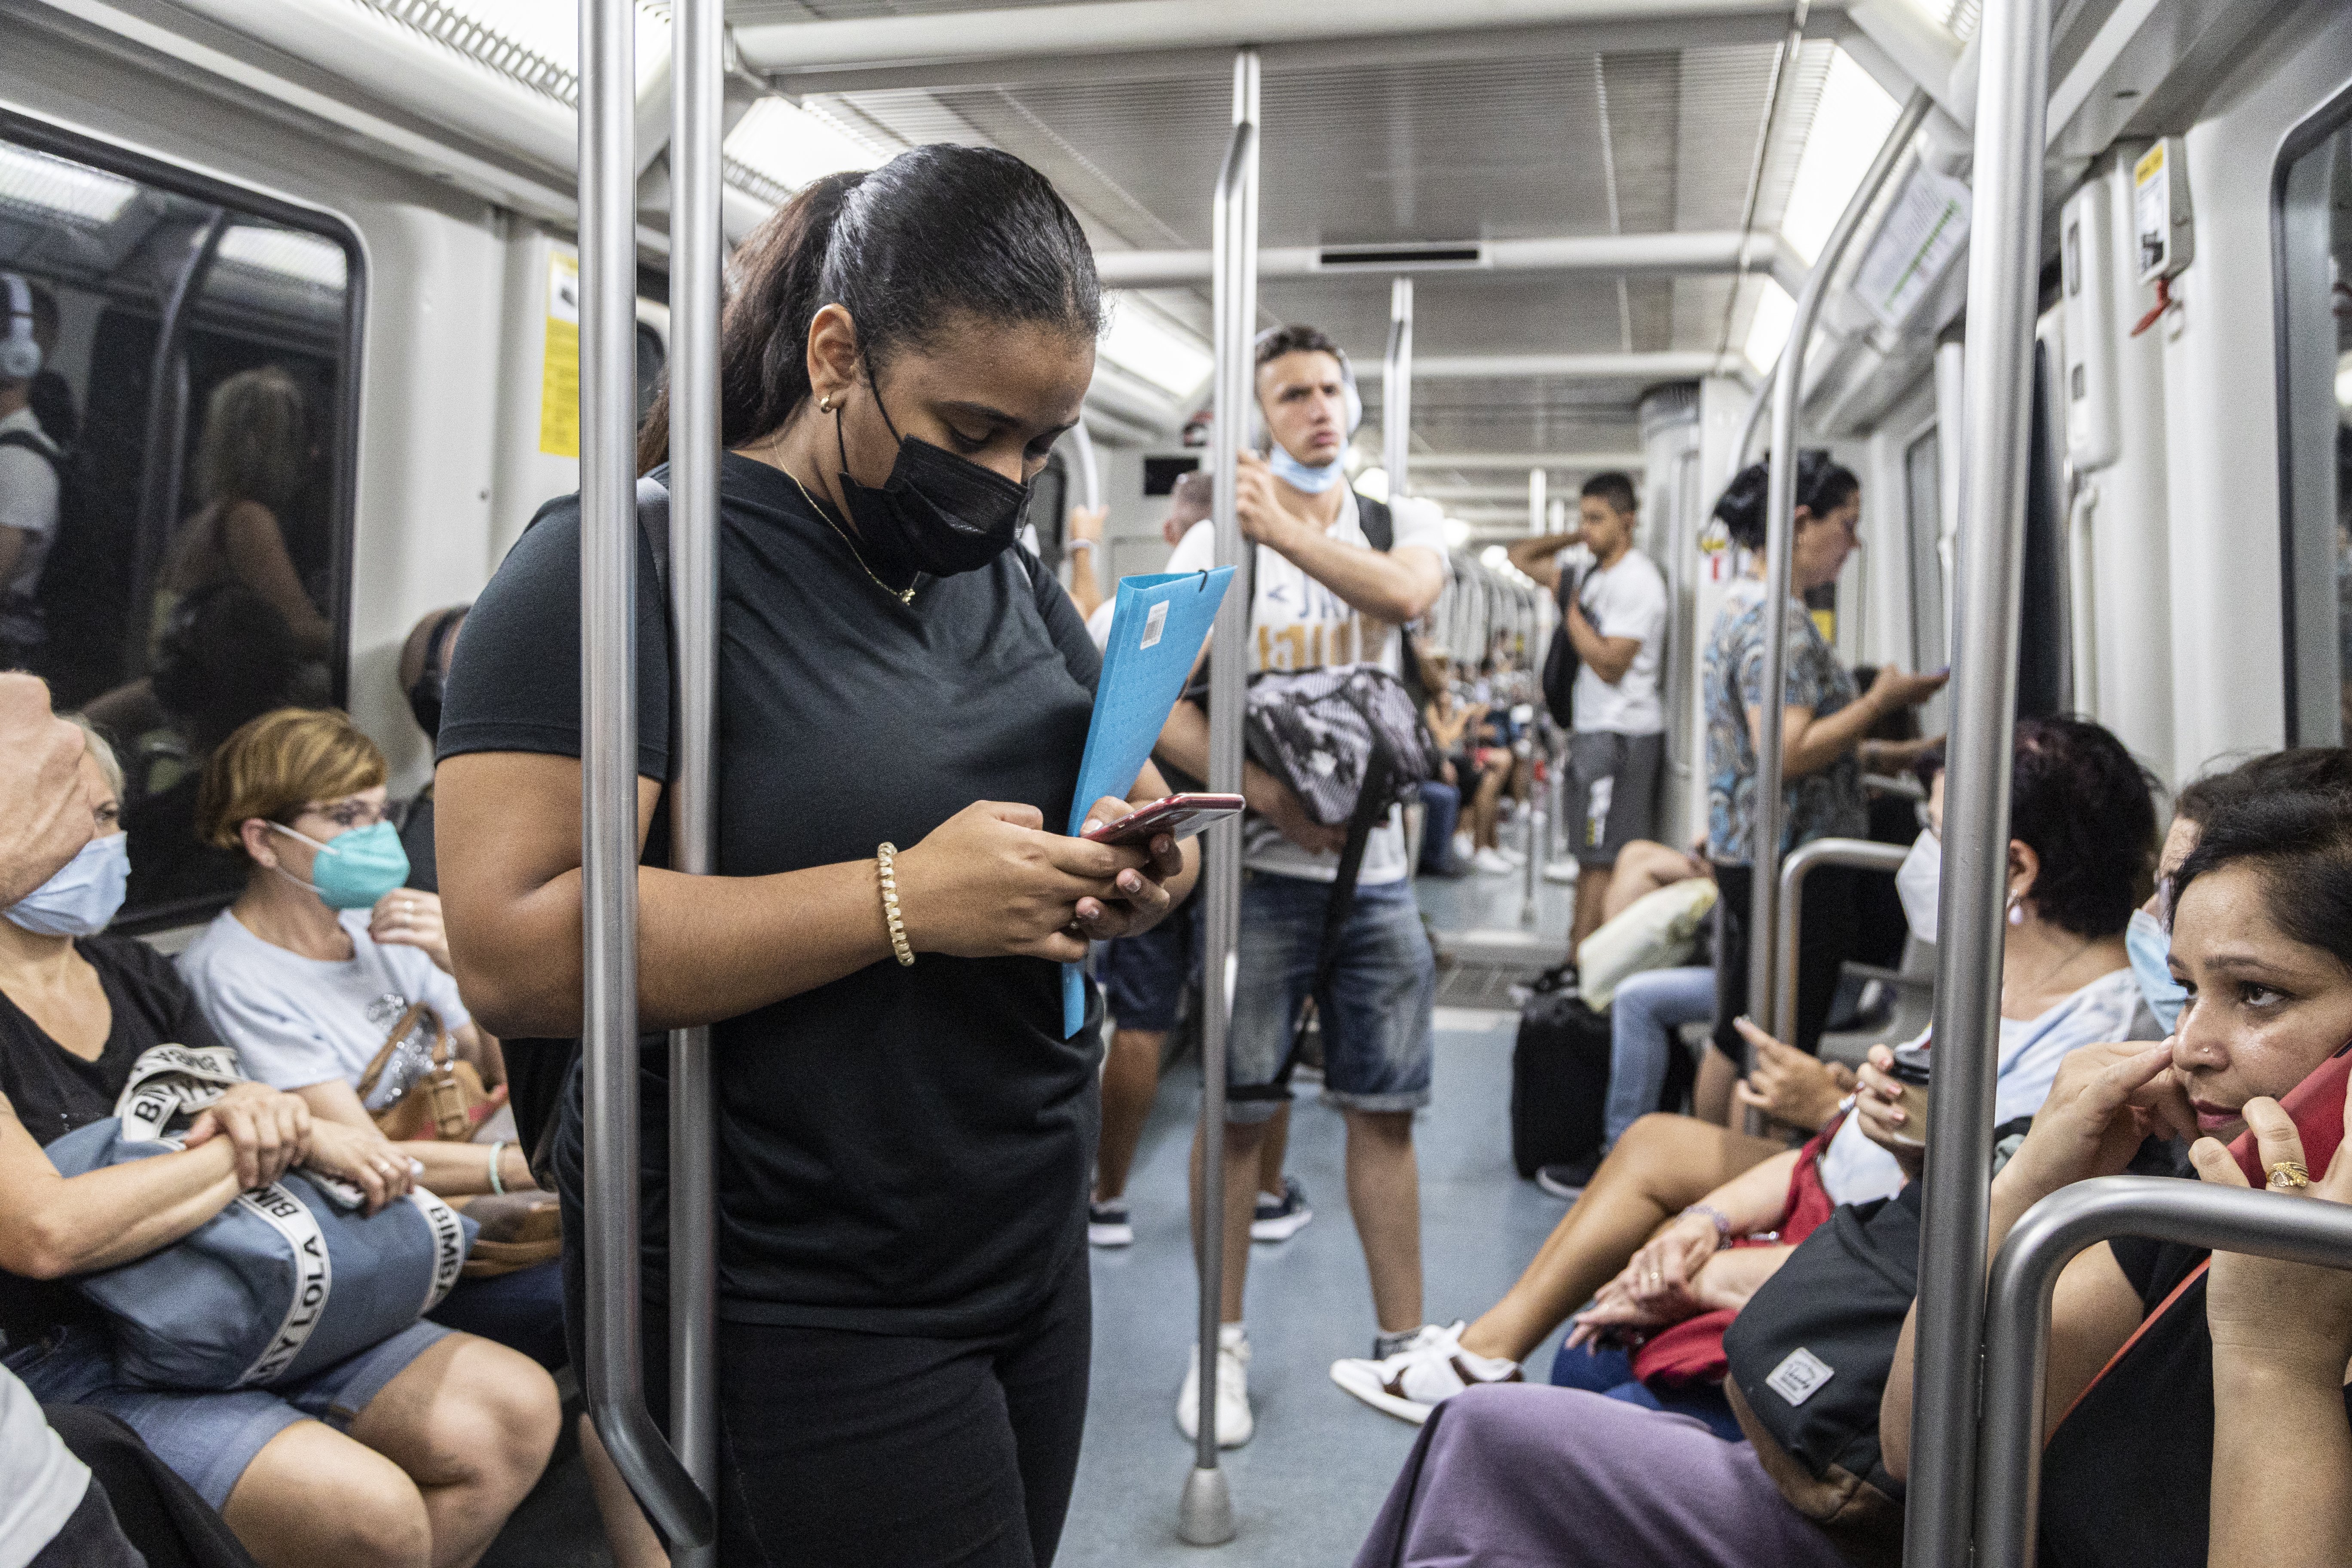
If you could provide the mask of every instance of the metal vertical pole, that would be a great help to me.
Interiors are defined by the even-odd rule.
[[[1102,489],[1099,461],[1089,433],[1082,420],[1069,430],[1077,461],[1081,490],[1085,505],[1091,509],[1102,506]]]
[[[1906,1562],[1916,1565],[1964,1563],[1969,1552],[1974,1483],[2017,661],[2020,578],[2038,282],[2052,0],[1988,0],[1979,37],[1980,69],[1974,148],[1975,215],[1969,274],[1964,476],[1955,600],[1952,689],[1935,1006],[1936,1087],[1929,1111],[1916,1363],[1911,1471],[1906,1521]]]
[[[1783,827],[1783,709],[1794,527],[1797,417],[1808,341],[1832,278],[1864,215],[1933,105],[1926,91],[1915,89],[1840,216],[1801,288],[1772,384],[1772,432],[1767,508],[1768,535],[1759,733],[1755,737],[1758,768],[1750,851],[1752,883],[1748,921],[1748,1015],[1762,1021],[1775,1018],[1777,896]]]
[[[617,1468],[656,1525],[674,1545],[706,1545],[713,1536],[712,1510],[651,1422],[644,1403],[640,1329],[638,1055],[636,1014],[636,762],[635,604],[637,528],[635,500],[635,321],[633,10],[631,0],[582,0],[579,192],[582,286],[581,621],[582,625],[583,1011],[588,1401],[599,1435]]]
[[[1219,1463],[1215,1415],[1224,1230],[1223,1157],[1226,1066],[1238,942],[1241,864],[1240,825],[1229,819],[1209,830],[1203,877],[1205,937],[1199,1258],[1198,1349],[1200,1370],[1195,1464],[1188,1475],[1180,1504],[1179,1534],[1193,1545],[1223,1544],[1236,1533],[1230,1489]],[[1238,454],[1250,434],[1255,396],[1254,331],[1256,294],[1259,60],[1255,49],[1244,47],[1234,59],[1234,132],[1216,185],[1213,218],[1214,415],[1212,437],[1213,515],[1217,563],[1238,567],[1244,547],[1236,508]],[[1214,621],[1211,661],[1209,790],[1238,794],[1242,781],[1245,645],[1250,606],[1242,594],[1227,593]]]
[[[1409,493],[1410,441],[1412,413],[1414,293],[1413,279],[1408,277],[1392,279],[1390,331],[1383,363],[1382,457],[1391,500]]]
[[[679,745],[671,791],[672,868],[693,876],[714,873],[719,431],[719,333],[724,243],[721,223],[720,158],[724,38],[721,0],[675,0],[673,11],[669,402],[670,572]],[[669,1271],[670,1436],[682,1465],[707,1497],[717,1493],[716,1328],[716,1211],[710,1028],[701,1025],[669,1033]],[[715,1548],[674,1550],[676,1568],[714,1568]]]

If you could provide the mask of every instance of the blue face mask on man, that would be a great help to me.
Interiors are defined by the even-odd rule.
[[[46,882],[4,911],[8,920],[27,931],[48,936],[88,937],[106,929],[124,901],[128,878],[127,834],[118,832],[91,841]]]
[[[395,828],[385,820],[365,827],[354,828],[323,843],[275,822],[269,826],[318,848],[308,883],[281,870],[280,874],[313,890],[329,907],[339,910],[368,909],[386,894],[405,884],[411,867]]]
[[[2133,974],[2152,1014],[2168,1033],[2172,1032],[2189,999],[2186,988],[2172,977],[2168,963],[2169,936],[2163,925],[2145,910],[2134,910],[2126,931],[2126,948]]]
[[[1277,477],[1305,493],[1320,495],[1345,481],[1344,462],[1337,459],[1328,465],[1317,467],[1302,463],[1279,444],[1272,445],[1268,458],[1269,465]]]

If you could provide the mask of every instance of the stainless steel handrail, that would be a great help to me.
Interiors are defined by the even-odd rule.
[[[1909,847],[1861,839],[1832,837],[1810,841],[1795,849],[1781,865],[1778,889],[1779,920],[1774,959],[1777,976],[1772,1026],[1773,1037],[1787,1044],[1794,1042],[1796,1028],[1801,891],[1805,880],[1814,868],[1826,865],[1893,872],[1905,862]]]
[[[135,611],[125,618],[124,668],[135,671],[148,668],[153,628],[150,606],[181,503],[190,390],[185,346],[192,305],[206,282],[233,215],[218,208],[192,234],[189,251],[162,301],[155,345],[151,355],[140,500],[132,547],[131,604]]]
[[[1195,1457],[1180,1501],[1179,1535],[1192,1545],[1215,1545],[1234,1539],[1235,1527],[1228,1479],[1219,1465],[1215,1413],[1223,1249],[1223,1160],[1226,1068],[1238,938],[1241,865],[1239,823],[1228,820],[1208,830],[1202,881],[1204,908],[1202,1095],[1201,1108],[1201,1184],[1197,1214],[1199,1397]],[[1260,59],[1255,50],[1244,47],[1234,58],[1233,133],[1215,188],[1213,216],[1214,420],[1212,437],[1213,520],[1218,564],[1238,567],[1244,546],[1237,516],[1238,455],[1254,424]],[[1238,794],[1242,782],[1245,644],[1249,606],[1243,593],[1228,592],[1214,620],[1210,672],[1208,789]]]
[[[1413,342],[1414,281],[1407,276],[1392,279],[1390,330],[1383,361],[1382,458],[1391,500],[1405,496],[1409,489],[1409,475]]]
[[[2092,1245],[2116,1237],[2134,1237],[2340,1268],[2352,1268],[2352,1205],[2167,1179],[2122,1176],[2077,1183],[2039,1201],[2017,1222],[1991,1266],[1986,1316],[1985,1401],[1975,1517],[1978,1568],[2029,1568],[2034,1559],[2051,1303],[2057,1279],[2069,1260]],[[1927,1559],[1937,1563],[1961,1562],[1959,1557]]]
[[[1967,1561],[1974,1492],[1979,1363],[2007,866],[2023,512],[2038,282],[2052,0],[1988,0],[1978,40],[1981,64],[1974,152],[1975,214],[1969,275],[1963,500],[1955,596],[1952,705],[1943,830],[1934,1031],[1937,1082],[1928,1114],[1911,1466],[1906,1520],[1906,1560],[1916,1568]]]
[[[1090,509],[1102,507],[1102,484],[1099,460],[1089,431],[1082,420],[1069,430],[1079,473],[1080,489],[1086,505]]]
[[[1748,1004],[1752,1017],[1778,1017],[1774,963],[1778,876],[1783,826],[1784,726],[1782,722],[1794,528],[1797,418],[1809,338],[1833,277],[1865,214],[1933,105],[1926,92],[1915,89],[1840,216],[1801,288],[1772,384],[1774,403],[1768,497],[1765,597],[1762,609],[1763,664],[1756,747],[1758,764],[1749,857],[1753,870],[1749,917]]]
[[[670,790],[672,869],[697,876],[715,873],[718,504],[720,450],[719,330],[724,258],[720,157],[724,50],[723,0],[674,0],[672,63],[670,338],[668,360],[671,615],[678,752]],[[669,1035],[668,1162],[668,1332],[671,1443],[687,1472],[707,1498],[717,1495],[716,1220],[710,1028],[698,1025]],[[712,1568],[715,1546],[674,1550],[675,1568]]]
[[[655,1523],[674,1545],[705,1546],[714,1535],[713,1508],[656,1429],[644,1404],[640,1320],[638,1058],[636,989],[637,765],[635,694],[635,310],[634,7],[630,0],[582,0],[579,193],[582,281],[581,552],[583,988],[587,1364],[583,1369],[591,1413],[606,1450]]]

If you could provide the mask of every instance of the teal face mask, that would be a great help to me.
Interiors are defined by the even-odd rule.
[[[2168,967],[2169,936],[2161,924],[2145,910],[2133,911],[2126,931],[2126,948],[2133,974],[2154,1016],[2168,1032],[2173,1031],[2189,998],[2185,988],[2173,979]]]
[[[1276,475],[1305,493],[1321,495],[1345,480],[1344,462],[1339,459],[1324,466],[1311,466],[1302,463],[1277,443],[1274,443],[1268,454],[1269,464]]]
[[[300,883],[314,891],[331,909],[344,910],[370,909],[382,897],[404,884],[411,867],[395,828],[386,820],[347,832],[323,843],[275,822],[269,826],[318,848],[310,881]],[[291,880],[301,881],[282,871]]]

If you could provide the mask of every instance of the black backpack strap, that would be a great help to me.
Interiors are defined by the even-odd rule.
[[[1387,503],[1359,495],[1356,499],[1359,511],[1360,525],[1370,547],[1382,553],[1391,552],[1394,543],[1394,522],[1392,508]]]
[[[63,460],[61,453],[53,446],[30,431],[20,429],[0,432],[0,448],[15,448],[32,452],[47,463],[62,480],[63,477]]]
[[[1345,840],[1325,912],[1315,973],[1307,996],[1328,1017],[1325,996],[1342,954],[1345,930],[1356,901],[1361,866],[1371,832],[1388,813],[1395,766],[1392,752],[1382,732],[1353,689],[1342,688],[1343,698],[1364,717],[1370,748],[1356,805],[1349,817]],[[1294,1021],[1292,1037],[1274,1079],[1266,1084],[1228,1088],[1228,1100],[1289,1100],[1289,1084],[1307,1030],[1307,1010],[1303,1002]]]

